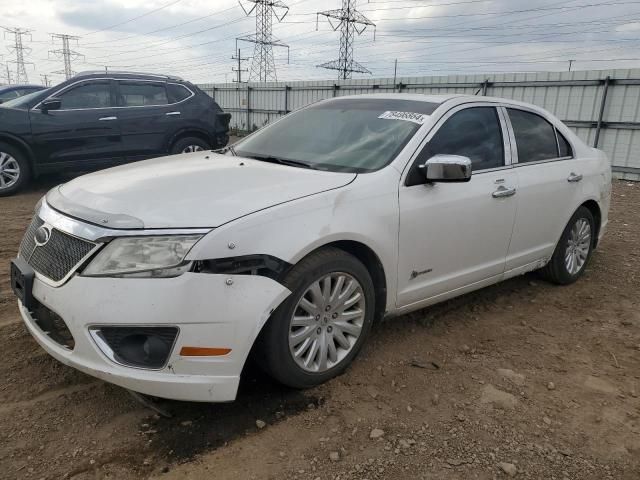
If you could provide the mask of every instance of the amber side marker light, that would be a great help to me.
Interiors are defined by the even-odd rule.
[[[181,348],[180,353],[181,356],[223,356],[228,354],[232,350],[229,348],[218,348],[198,347],[194,347],[186,346]]]

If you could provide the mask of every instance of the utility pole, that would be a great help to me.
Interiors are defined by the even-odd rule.
[[[18,84],[28,83],[28,76],[26,70],[26,64],[34,65],[30,62],[25,62],[24,58],[25,54],[30,54],[31,49],[23,45],[23,37],[28,35],[31,40],[31,30],[19,28],[10,29],[5,27],[5,38],[7,33],[14,35],[14,44],[7,48],[15,54],[15,60],[7,63],[16,63],[16,70],[15,83]]]
[[[59,58],[63,58],[64,70],[53,72],[54,73],[59,73],[64,74],[66,80],[72,77],[75,73],[72,69],[71,62],[76,59],[84,56],[77,52],[70,49],[70,40],[77,41],[80,37],[64,34],[51,34],[52,42],[56,40],[61,40],[62,48],[48,52]]]
[[[49,76],[45,74],[41,74],[40,76],[42,81],[43,86],[48,87],[52,86],[51,85],[51,81],[49,80]]]
[[[238,83],[242,83],[242,72],[248,72],[248,70],[246,69],[242,69],[241,66],[241,62],[249,59],[249,57],[245,58],[242,58],[240,49],[237,49],[237,56],[234,56],[230,57],[234,60],[237,60],[237,68],[232,67],[232,71],[237,73],[237,79],[232,82]]]
[[[396,85],[397,71],[397,67],[398,61],[396,57],[394,64],[394,78],[393,83],[394,87],[394,91],[395,93]]]
[[[569,60],[569,66],[568,70],[569,72],[572,71],[572,64],[576,61],[574,60]]]
[[[243,41],[250,42],[255,44],[249,75],[249,81],[258,81],[262,82],[271,81],[277,81],[277,77],[273,51],[274,46],[288,48],[288,46],[273,37],[272,31],[273,17],[275,16],[280,23],[283,20],[289,11],[289,7],[280,0],[245,0],[250,3],[254,6],[247,10],[240,0],[238,1],[247,16],[256,11],[256,30],[255,34],[240,37],[236,39],[236,51],[237,49],[237,41]]]
[[[360,35],[365,31],[368,26],[374,27],[374,41],[375,39],[375,24],[362,14],[356,10],[356,0],[342,0],[342,8],[317,13],[317,25],[320,14],[326,17],[334,31],[341,30],[339,59],[328,62],[317,66],[321,68],[336,70],[339,72],[339,79],[347,79],[351,78],[353,72],[372,74],[369,70],[354,60],[353,55],[353,46],[355,34]]]

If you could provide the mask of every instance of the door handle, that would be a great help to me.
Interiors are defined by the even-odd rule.
[[[102,117],[97,120],[101,121],[112,121],[117,120],[117,117],[115,116],[111,116],[107,117]]]
[[[516,194],[516,188],[508,188],[501,185],[498,189],[493,192],[492,195],[495,198],[501,198],[508,197],[512,196]]]
[[[172,116],[181,115],[181,112],[179,111],[171,111],[173,112],[169,112],[164,115],[168,116]]]
[[[583,175],[579,174],[576,174],[573,172],[572,171],[567,179],[568,182],[578,182],[582,180],[583,179]]]

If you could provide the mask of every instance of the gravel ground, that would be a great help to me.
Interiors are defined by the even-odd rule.
[[[57,180],[49,180],[20,195],[0,200],[0,349],[4,361],[0,383],[0,478],[157,479],[395,479],[401,476],[412,479],[640,479],[640,273],[640,184],[615,182],[609,231],[580,282],[563,288],[545,283],[535,275],[528,275],[376,326],[366,348],[346,374],[318,388],[299,392],[276,386],[251,366],[247,367],[237,402],[221,405],[161,402],[174,416],[170,419],[160,418],[131,399],[127,392],[62,366],[42,351],[22,326],[8,282],[8,261],[15,253],[38,197]]]

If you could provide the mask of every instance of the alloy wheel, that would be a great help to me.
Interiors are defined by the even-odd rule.
[[[0,190],[9,188],[16,184],[20,177],[20,166],[17,160],[8,153],[0,151]]]
[[[565,253],[565,266],[568,272],[572,275],[576,275],[583,267],[589,254],[591,246],[591,226],[588,220],[584,218],[578,218],[570,232]]]
[[[189,153],[203,151],[205,149],[198,145],[188,145],[183,149],[181,153]]]
[[[289,337],[289,346],[290,352],[297,365],[307,372],[322,373],[338,365],[352,350],[361,334],[364,323],[366,304],[364,293],[361,284],[350,274],[339,272],[332,272],[315,281],[306,289],[296,305],[290,322]]]

